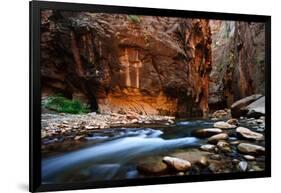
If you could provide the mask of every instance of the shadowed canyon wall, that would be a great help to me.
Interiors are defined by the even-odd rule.
[[[47,10],[42,12],[41,27],[41,57],[42,89],[43,97],[56,93],[63,93],[66,97],[79,99],[91,105],[91,109],[103,112],[114,112],[125,113],[129,111],[144,114],[180,115],[185,117],[200,116],[208,113],[209,83],[209,75],[212,69],[211,32],[209,21],[202,19],[192,19],[112,14],[77,12],[59,12]]]
[[[250,95],[258,93],[264,95],[265,81],[265,27],[263,23],[255,23],[236,21],[227,21],[211,20],[210,23],[212,34],[212,71],[210,75],[209,96],[209,104],[211,109],[216,109],[228,107],[235,101]]]
[[[77,99],[89,104],[94,111],[123,113],[132,112],[143,114],[152,114],[171,115],[187,117],[194,117],[208,114],[209,109],[214,110],[230,107],[233,102],[247,96],[258,93],[264,95],[265,45],[265,24],[236,21],[227,21],[146,16],[79,12],[59,12],[47,10],[42,12],[41,25],[41,55],[42,89],[43,97],[57,93],[63,93],[66,97]]]

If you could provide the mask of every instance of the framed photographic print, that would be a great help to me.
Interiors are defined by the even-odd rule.
[[[271,108],[270,72],[271,60],[271,29],[270,16],[143,8],[67,3],[30,1],[30,192],[94,188],[98,188],[201,181],[266,177],[271,176]]]

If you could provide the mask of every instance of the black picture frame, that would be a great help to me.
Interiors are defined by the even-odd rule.
[[[264,15],[256,15],[210,12],[194,11],[176,10],[134,7],[116,6],[100,5],[56,2],[38,1],[31,1],[30,4],[30,59],[30,116],[30,140],[29,151],[30,157],[29,166],[30,170],[29,187],[29,191],[33,192],[67,190],[116,187],[130,186],[147,185],[205,181],[222,180],[237,179],[252,178],[271,177],[271,17]],[[162,177],[124,180],[106,181],[91,183],[54,184],[41,184],[41,134],[40,130],[41,124],[41,104],[40,59],[40,9],[51,9],[75,11],[90,11],[108,13],[116,13],[140,15],[161,16],[214,19],[227,20],[261,22],[265,23],[265,30],[266,34],[265,38],[265,63],[266,68],[265,72],[266,98],[266,118],[265,122],[268,129],[265,130],[265,150],[265,170],[260,172],[232,173],[186,176]]]

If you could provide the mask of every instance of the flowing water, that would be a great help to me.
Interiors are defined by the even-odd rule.
[[[189,121],[177,122],[175,126],[144,128],[115,128],[103,130],[99,130],[86,137],[87,140],[78,149],[63,153],[57,154],[52,156],[44,157],[42,161],[42,175],[43,183],[61,183],[85,181],[94,181],[105,180],[122,179],[137,178],[141,176],[136,169],[137,164],[141,161],[153,156],[164,156],[172,152],[183,149],[198,147],[206,141],[191,136],[191,132],[195,129],[212,127],[213,122],[209,121],[196,120],[194,121]]]

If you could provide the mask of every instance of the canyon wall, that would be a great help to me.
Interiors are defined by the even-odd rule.
[[[80,100],[89,104],[93,110],[97,110],[103,113],[110,112],[116,112],[120,113],[135,112],[141,114],[157,114],[190,117],[206,115],[209,109],[208,105],[209,91],[209,75],[212,69],[211,32],[208,20],[128,15],[79,12],[67,12],[46,10],[41,12],[41,57],[42,97],[62,92],[66,97]]]
[[[263,23],[256,23],[237,21],[225,21],[211,20],[210,23],[212,34],[212,63],[213,67],[210,75],[209,98],[209,104],[211,109],[216,109],[230,107],[233,102],[250,95],[259,93],[264,95],[265,81],[265,27]]]

